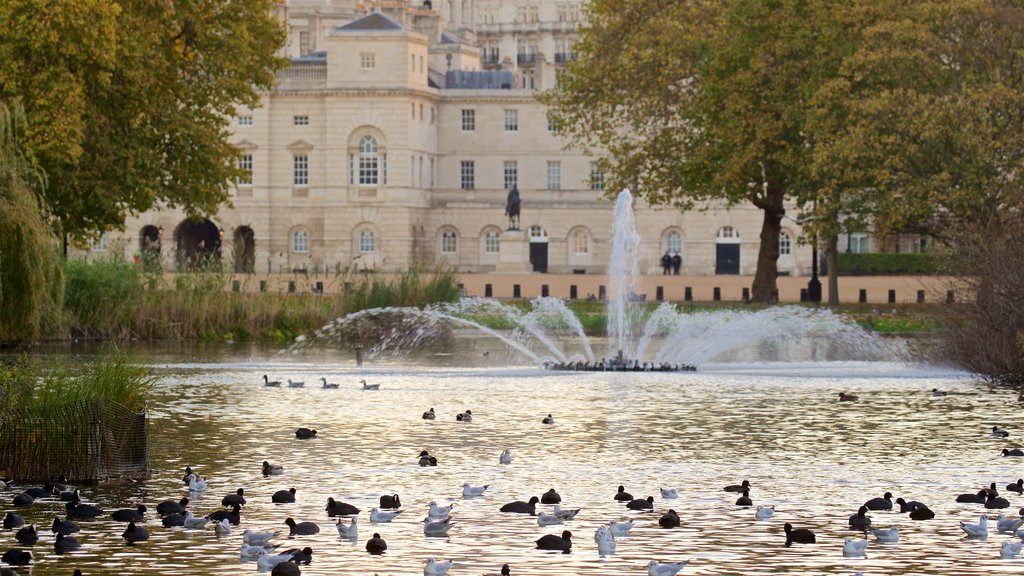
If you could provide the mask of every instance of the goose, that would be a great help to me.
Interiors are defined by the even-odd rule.
[[[886,529],[871,528],[870,531],[876,538],[879,543],[897,543],[899,540],[899,528],[894,526]]]
[[[979,523],[975,524],[960,522],[960,528],[970,537],[975,537],[983,539],[987,538],[988,532],[987,528],[988,518],[986,515],[982,514],[979,518]]]
[[[51,527],[51,532],[58,534],[69,535],[81,531],[77,524],[69,520],[61,520],[56,516]]]
[[[553,515],[549,515],[542,511],[537,516],[537,522],[540,527],[543,527],[552,525],[561,524],[565,521],[564,520]]]
[[[560,496],[553,487],[546,492],[542,494],[540,502],[543,504],[552,504],[561,503],[561,498]]]
[[[613,536],[618,537],[628,536],[630,531],[634,525],[634,521],[630,520],[623,522],[612,520],[609,524],[609,529]]]
[[[994,425],[991,429],[990,437],[997,438],[1005,438],[1009,436],[1009,432]]]
[[[858,510],[856,514],[849,516],[849,527],[858,530],[867,530],[871,525],[871,518],[865,515],[868,510],[866,506],[861,506]]]
[[[456,420],[463,422],[472,422],[472,415],[471,410],[467,409],[462,413],[456,415]]]
[[[29,524],[31,525],[24,526],[18,530],[15,536],[16,540],[22,545],[31,546],[38,542],[38,533],[34,524]]]
[[[316,437],[317,433],[315,429],[301,427],[296,430],[295,435],[297,439],[311,439]]]
[[[432,406],[429,410],[424,412],[422,416],[422,419],[427,420],[434,420],[436,419],[436,415],[433,407]]]
[[[610,530],[605,525],[597,528],[594,539],[598,546],[599,555],[607,555],[614,554],[616,550],[616,544],[615,539]]]
[[[674,576],[688,565],[688,561],[677,563],[671,563],[661,564],[655,560],[651,560],[648,564],[648,576]]]
[[[532,515],[536,515],[535,509],[536,505],[539,501],[539,497],[533,496],[528,502],[518,501],[511,502],[504,505],[500,508],[500,512],[523,513]]]
[[[1018,448],[1011,450],[1004,448],[1002,451],[1002,455],[1005,457],[1019,457],[1024,456],[1024,451]]]
[[[22,566],[29,565],[32,561],[32,556],[31,552],[18,549],[11,549],[4,553],[0,559],[4,563],[14,566]]]
[[[571,552],[572,542],[571,543],[572,533],[567,530],[562,532],[561,536],[550,534],[545,535],[536,541],[536,545],[538,549],[549,550],[555,550],[567,554]]]
[[[485,485],[476,487],[472,486],[468,483],[465,483],[462,485],[463,491],[462,493],[464,498],[470,498],[482,496],[485,492],[489,485]]]
[[[343,524],[340,519],[337,521],[335,526],[341,538],[354,540],[358,538],[357,518],[353,516],[349,525]]]
[[[844,392],[839,392],[839,399],[841,402],[856,401],[860,398],[856,395],[852,394],[848,394]]]
[[[926,504],[916,501],[907,501],[901,497],[895,500],[895,503],[900,506],[900,513],[904,513],[911,512],[917,509],[922,508],[927,508]]]
[[[284,523],[289,526],[290,535],[311,535],[319,533],[320,529],[316,523],[312,522],[301,522],[297,523],[289,516]]]
[[[369,384],[364,380],[359,380],[362,385],[362,390],[379,390],[380,384]]]
[[[935,517],[935,513],[928,508],[923,506],[916,508],[910,512],[909,517],[913,520],[927,520]]]
[[[956,502],[961,503],[977,503],[984,504],[987,500],[988,490],[981,490],[976,493],[967,493],[961,494],[956,497]]]
[[[755,519],[759,521],[768,519],[774,516],[775,511],[774,506],[758,505],[755,514]]]
[[[235,494],[230,494],[226,496],[222,499],[222,506],[227,507],[233,506],[234,504],[245,505],[247,500],[244,497],[244,488],[238,488]]]
[[[808,529],[803,528],[793,529],[792,525],[787,522],[784,526],[784,528],[786,539],[785,547],[790,547],[794,542],[804,544],[815,543],[815,536],[813,532]]]
[[[271,555],[265,548],[257,553],[257,564],[259,572],[265,572],[272,571],[277,565],[291,560],[291,554],[283,554]]]
[[[246,529],[243,533],[243,543],[255,546],[264,546],[272,539],[276,537],[280,534],[281,531],[255,532],[250,529]]]
[[[439,506],[433,499],[429,504],[428,516],[435,519],[441,519],[449,516],[454,506],[454,502],[448,506]]]
[[[555,423],[553,416],[549,413],[547,416],[542,419],[542,424],[550,425]]]
[[[214,524],[214,529],[215,533],[219,536],[223,536],[230,535],[231,531],[230,521],[226,518]]]
[[[313,552],[312,548],[307,546],[301,549],[290,549],[281,553],[290,556],[290,562],[297,564],[304,564],[308,566],[312,560]]]
[[[1001,509],[1009,507],[1010,505],[1009,501],[1005,498],[999,497],[989,492],[985,505],[985,509]]]
[[[1000,551],[1000,557],[1006,559],[1015,557],[1021,554],[1022,546],[1024,546],[1024,542],[1016,542],[1008,540],[1002,543]]]
[[[673,489],[668,489],[660,488],[660,492],[663,499],[674,499],[678,498],[677,490]]]
[[[403,512],[401,510],[390,512],[385,512],[374,506],[370,511],[370,523],[389,523],[400,514]]]
[[[510,449],[505,449],[501,454],[499,458],[499,464],[511,464],[512,460]]]
[[[680,527],[680,518],[674,509],[669,509],[659,520],[659,525],[663,528],[676,528]]]
[[[452,521],[450,516],[440,520],[432,520],[429,516],[423,520],[424,526],[423,530],[426,537],[440,537],[447,536],[449,529],[455,524]]]
[[[262,545],[253,545],[242,543],[240,546],[240,558],[245,559],[254,559],[258,557],[261,552],[266,553],[268,552],[268,548]],[[276,548],[275,544],[270,548]]]
[[[562,509],[560,504],[555,504],[553,514],[557,517],[567,521],[573,519],[579,513],[581,509]]]
[[[10,529],[22,526],[24,525],[24,519],[19,515],[12,512],[7,512],[4,517],[3,522],[3,529]]]
[[[304,387],[304,381],[293,381],[289,378],[287,381],[288,383],[288,387],[291,388],[300,388]]]
[[[398,494],[393,494],[391,495],[384,495],[380,496],[379,500],[380,508],[385,509],[396,509],[401,507],[401,503],[400,498]]]
[[[1011,492],[1024,493],[1024,479],[1019,479],[1014,483],[1009,484],[1006,486],[1006,490]]]
[[[740,497],[736,500],[735,505],[740,506],[752,506],[752,501],[749,497],[749,491],[744,490]]]
[[[146,505],[140,505],[135,509],[122,509],[111,513],[111,518],[116,521],[121,522],[135,521],[140,522],[144,520],[144,515],[147,510]]]
[[[185,513],[185,520],[184,527],[188,529],[203,529],[210,520],[207,518],[196,518],[190,510]]]
[[[325,389],[338,389],[340,384],[336,383],[328,383],[326,379],[326,378],[321,377],[320,379],[322,383],[322,388]]]
[[[739,493],[748,490],[751,486],[748,480],[743,480],[741,484],[735,485],[730,485],[725,487],[723,491],[730,492],[735,492]]]
[[[265,383],[265,387],[280,387],[281,383],[281,382],[276,380],[274,381],[270,381],[267,375],[263,376]]]
[[[350,504],[342,502],[338,502],[333,499],[333,497],[329,497],[325,509],[330,517],[339,516],[350,516],[359,514],[360,509]]]
[[[380,537],[379,533],[374,533],[372,538],[368,540],[365,546],[366,549],[370,554],[377,555],[383,554],[387,549],[387,543]]]
[[[425,566],[423,572],[424,576],[442,576],[446,575],[453,564],[452,560],[441,562],[439,562],[432,557],[428,557],[425,562]]]
[[[948,392],[940,390],[936,388],[933,388],[931,393],[932,397],[944,397],[948,395]]]
[[[1024,518],[1008,518],[1003,514],[999,514],[997,521],[997,532],[1014,534],[1024,523]]]
[[[57,555],[72,551],[78,550],[82,547],[77,539],[65,535],[61,533],[57,533],[54,545],[54,550]]]
[[[144,527],[136,525],[134,522],[130,522],[121,536],[130,544],[135,542],[144,541],[149,539],[149,533]]]
[[[272,503],[295,503],[295,498],[296,490],[294,487],[287,490],[279,490],[275,492],[272,496]]]
[[[197,475],[193,473],[189,477],[189,492],[201,492],[205,491],[208,485],[208,481],[204,479],[199,479]]]
[[[219,510],[207,515],[206,518],[214,522],[219,522],[227,518],[230,524],[237,525],[240,523],[240,513],[241,507],[237,504],[235,504],[230,511],[224,510]]]
[[[645,499],[634,499],[627,503],[627,508],[633,510],[653,510],[653,496],[649,496]]]
[[[265,476],[276,475],[280,475],[284,473],[284,467],[279,464],[272,464],[265,460],[262,464],[262,474]]]
[[[863,556],[869,543],[868,539],[855,540],[847,536],[844,541],[843,552],[844,557],[858,557]]]
[[[874,511],[881,510],[892,510],[893,506],[892,495],[890,492],[886,492],[881,498],[875,497],[862,504],[870,510]]]

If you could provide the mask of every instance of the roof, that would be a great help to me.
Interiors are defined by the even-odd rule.
[[[293,58],[291,60],[292,64],[320,64],[325,63],[327,59],[327,55],[326,51],[320,51],[318,52],[312,52],[304,56]]]
[[[445,83],[445,89],[507,89],[513,89],[513,77],[511,71],[475,71],[451,70],[446,72]]]
[[[336,31],[366,31],[403,30],[402,26],[392,19],[380,12],[375,12],[368,15],[336,28]]]
[[[440,44],[459,44],[459,40],[447,32],[443,32],[441,35]]]

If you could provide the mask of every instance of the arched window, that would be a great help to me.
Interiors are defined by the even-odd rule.
[[[451,230],[447,230],[442,233],[441,244],[441,252],[447,254],[454,254],[457,250],[457,237],[455,232]]]
[[[375,239],[373,231],[368,229],[365,229],[359,232],[359,251],[362,253],[371,253],[375,251]]]
[[[293,232],[291,242],[291,248],[293,253],[307,253],[309,249],[309,239],[308,232],[300,229]]]
[[[495,231],[491,230],[486,232],[484,238],[484,252],[487,254],[498,254],[500,250],[499,234]]]
[[[379,178],[378,153],[378,148],[377,141],[371,136],[367,135],[362,138],[359,144],[358,177],[358,181],[360,185],[374,185],[378,184]]]
[[[682,254],[682,236],[677,232],[670,232],[666,237],[665,252],[672,254]]]
[[[791,255],[791,239],[788,233],[783,231],[784,232],[780,232],[779,241],[779,256]]]
[[[572,240],[573,254],[580,255],[585,255],[590,253],[590,238],[588,233],[584,230],[579,230],[574,233]]]

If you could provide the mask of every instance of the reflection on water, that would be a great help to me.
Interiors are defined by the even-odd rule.
[[[186,496],[179,478],[188,464],[210,479],[208,494],[195,499],[194,509],[205,514],[219,508],[220,498],[244,486],[248,503],[232,536],[165,528],[153,517],[146,524],[153,539],[130,547],[118,538],[124,525],[107,520],[83,523],[81,553],[53,556],[49,532],[34,549],[38,557],[33,576],[65,575],[78,566],[88,574],[255,574],[256,566],[237,559],[242,529],[282,529],[285,517],[320,523],[320,535],[279,540],[284,547],[312,546],[315,560],[302,574],[421,574],[427,556],[456,559],[452,575],[495,572],[507,561],[515,574],[644,574],[650,558],[665,562],[693,559],[683,574],[852,574],[982,574],[1024,572],[1023,560],[999,560],[1000,535],[981,541],[962,539],[958,521],[977,521],[981,506],[954,503],[954,496],[996,481],[1001,486],[1023,475],[1022,460],[999,458],[1000,449],[1017,444],[1020,409],[1012,392],[990,389],[953,374],[882,364],[717,365],[699,373],[547,373],[530,367],[501,368],[502,359],[473,352],[471,357],[433,357],[355,369],[348,358],[294,358],[246,352],[214,361],[195,355],[158,357],[160,382],[152,409],[152,479],[138,485],[84,489],[87,499],[109,510]],[[876,527],[899,526],[899,544],[869,546],[866,559],[843,559],[846,519],[863,501],[886,492],[931,504],[937,519],[919,523],[897,513],[873,512]],[[553,486],[563,497],[563,506],[584,510],[566,526],[538,527],[534,518],[497,512],[503,503],[540,494]],[[323,509],[328,496],[362,507],[358,542],[341,541]],[[601,558],[592,537],[596,528],[611,519],[635,518],[637,525],[628,538],[619,539],[615,556]],[[753,510],[736,508],[721,486],[750,479],[754,503],[776,504],[775,518],[756,523]],[[455,504],[450,538],[424,538],[421,523],[430,501]],[[390,524],[370,525],[368,512],[381,494],[399,493],[406,511]],[[535,539],[567,528],[575,534],[572,555],[535,551]],[[611,498],[620,482],[637,497],[655,496],[655,514],[629,512]],[[819,544],[785,548],[781,525],[787,521],[816,531]],[[27,512],[28,520],[48,526],[59,505],[41,502]],[[389,542],[387,554],[369,557],[362,547],[375,530]],[[306,380],[305,389],[268,389],[261,386],[264,373],[275,379]],[[660,530],[656,518],[670,506],[683,517],[680,530]],[[462,483],[491,485],[483,498],[461,499]],[[296,487],[296,504],[271,504],[272,492]],[[284,464],[285,475],[265,478],[259,473],[262,460]],[[995,422],[1011,427],[1010,440],[989,439],[985,431]],[[440,460],[437,468],[419,468],[416,455],[424,448]],[[301,425],[319,430],[316,440],[296,441],[293,430]],[[859,403],[837,403],[838,391],[860,394]],[[475,414],[473,423],[456,423],[454,415],[468,408]],[[661,500],[660,487],[678,488],[678,500]],[[359,390],[359,378],[382,385],[377,393]],[[320,375],[343,385],[337,390],[319,389]],[[511,447],[513,465],[498,465],[498,454]],[[1001,494],[1011,499],[1013,514],[1024,502],[1018,494]],[[434,406],[439,419],[424,422],[421,413]],[[949,398],[931,399],[934,387],[950,390]],[[3,549],[14,547],[13,531],[5,531]],[[547,427],[539,421],[550,411],[558,423]]]

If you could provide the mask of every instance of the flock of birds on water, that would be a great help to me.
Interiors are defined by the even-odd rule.
[[[82,501],[80,491],[68,486],[66,478],[59,475],[40,487],[30,487],[19,492],[15,480],[0,477],[0,489],[16,492],[10,502],[15,509],[30,509],[38,499],[64,502],[65,519],[55,516],[51,528],[54,552],[58,555],[82,549],[75,535],[82,531],[78,523],[106,516],[127,524],[121,535],[128,545],[149,540],[149,531],[143,526],[149,509],[145,505],[108,512]],[[863,557],[871,541],[890,544],[899,542],[900,534],[898,527],[881,528],[873,525],[868,512],[895,510],[917,521],[934,520],[935,514],[924,502],[894,498],[890,491],[866,501],[848,518],[849,529],[862,533],[864,538],[845,537],[842,550],[843,557]],[[156,512],[163,527],[202,531],[211,527],[219,537],[228,537],[241,522],[241,512],[247,501],[244,487],[222,498],[223,509],[198,517],[189,508],[189,497],[157,503]],[[239,556],[242,561],[255,561],[258,572],[271,572],[272,576],[300,575],[300,565],[311,565],[314,552],[310,546],[279,551],[273,540],[283,534],[281,530],[261,532],[247,529],[242,532]],[[959,522],[959,526],[968,538],[987,539],[992,528],[1011,537],[1001,543],[1000,556],[1006,559],[1020,556],[1024,542],[1024,507],[1014,516],[1000,512],[993,527],[989,513],[981,513],[977,523]],[[575,519],[582,509],[562,509],[560,496],[553,487],[539,497],[506,503],[498,509],[501,513],[532,515],[540,527],[565,524]],[[331,498],[326,501],[326,516],[337,519],[334,527],[342,540],[358,541],[360,508]],[[600,556],[615,554],[618,538],[628,537],[637,520],[613,520],[597,528],[593,538]],[[455,523],[452,514],[455,503],[443,507],[432,500],[422,522],[424,537],[446,537]],[[982,505],[987,511],[1011,508],[1010,500],[1001,496],[996,481],[986,487],[956,496],[955,502]],[[10,509],[3,518],[3,530],[15,531],[15,538],[22,546],[34,546],[40,541],[40,530]],[[370,509],[370,524],[388,524],[405,512],[398,493],[379,497],[379,506]],[[31,551],[13,547],[0,556],[0,576],[18,576],[14,567],[31,565],[33,558]],[[655,497],[635,497],[620,484],[612,497],[633,512],[655,512]],[[547,534],[535,541],[537,549],[571,554],[574,535],[567,529],[561,535]],[[785,546],[817,543],[814,531],[784,523]],[[683,570],[690,561],[664,563],[651,559],[647,564],[648,576],[672,576]],[[192,496],[205,493],[210,482],[188,466],[181,480]],[[310,521],[297,522],[289,516],[285,521],[289,537],[319,534],[320,524]],[[734,505],[753,508],[751,481],[745,480],[738,484],[725,486],[723,491],[740,494]],[[424,560],[423,576],[446,576],[456,562],[429,557]],[[364,543],[367,554],[383,555],[389,546],[378,531]],[[664,529],[680,528],[682,520],[673,508],[658,517],[657,525]],[[296,488],[275,491],[271,496],[272,503],[295,503]],[[753,515],[756,521],[765,521],[775,517],[775,505],[758,504]],[[463,499],[482,497],[490,486],[461,485]],[[284,465],[263,461],[260,473],[266,477],[286,474]],[[438,466],[438,459],[423,449],[417,458],[420,466]],[[1005,491],[1024,496],[1024,478],[1006,484]],[[295,433],[296,440],[307,440],[317,437],[317,430],[298,428]],[[997,439],[1007,439],[1009,431],[994,425],[988,435]],[[661,499],[669,501],[679,497],[676,489],[660,488]],[[506,449],[498,457],[499,466],[512,464],[511,449]],[[472,412],[468,409],[454,416],[458,422],[472,422]],[[512,568],[506,563],[498,571],[484,576],[511,576]],[[1002,449],[1003,457],[1024,457],[1022,449]],[[858,396],[841,391],[839,402],[857,402]],[[435,420],[437,416],[432,406],[421,415],[423,420]],[[363,390],[379,390],[379,385],[359,380]],[[338,389],[339,385],[320,378],[323,389]],[[540,420],[545,426],[556,423],[551,413]],[[264,375],[265,387],[283,386]],[[551,513],[536,510],[538,504],[554,506]],[[287,386],[300,389],[305,383],[288,380]],[[946,392],[933,388],[932,397],[946,396]],[[84,576],[81,570],[75,569],[72,576]],[[1017,400],[1024,402],[1024,392]]]

